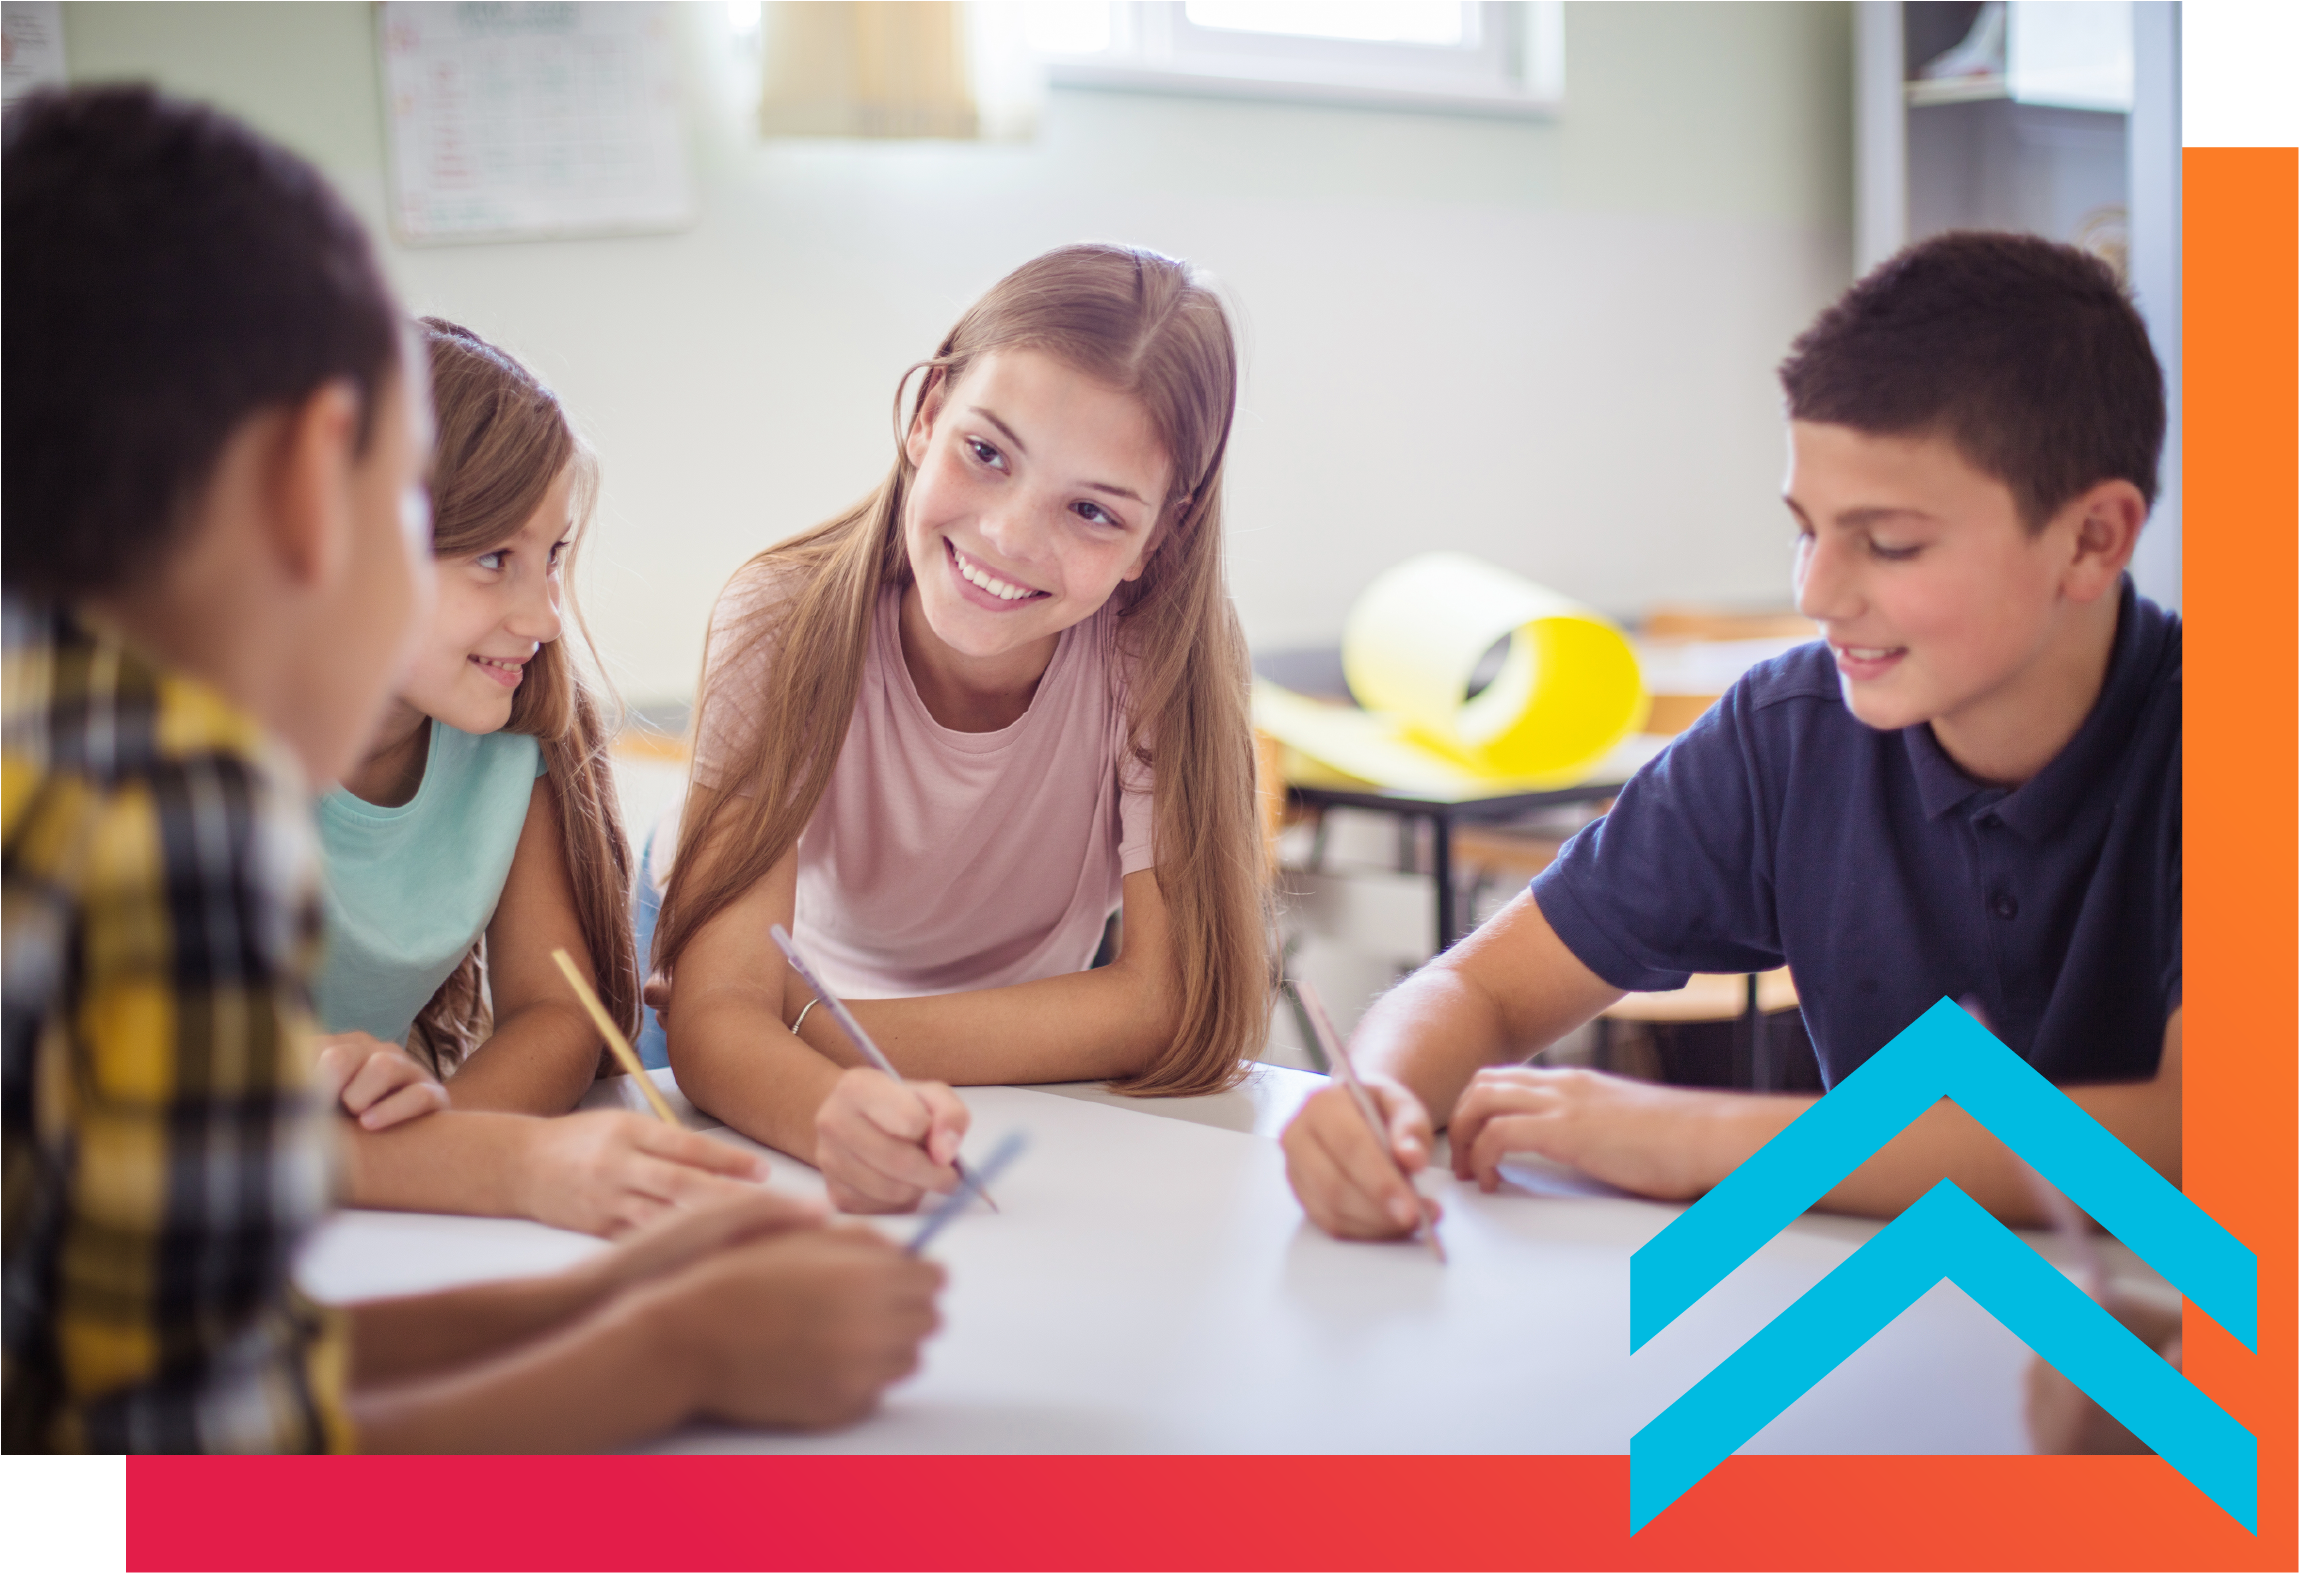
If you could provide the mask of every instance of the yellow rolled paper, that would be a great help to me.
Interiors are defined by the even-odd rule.
[[[1398,717],[1411,736],[1484,776],[1574,779],[1604,757],[1640,725],[1649,707],[1634,651],[1618,629],[1598,613],[1492,565],[1459,553],[1430,553],[1410,559],[1381,575],[1358,599],[1344,628],[1344,672],[1360,705]],[[1505,638],[1509,645],[1497,677],[1472,699],[1469,684],[1485,651]]]
[[[1364,712],[1334,711],[1265,684],[1256,689],[1256,723],[1315,760],[1382,785],[1420,791],[1456,793],[1567,785],[1582,779],[1643,724],[1649,705],[1634,652],[1619,630],[1600,614],[1485,562],[1454,552],[1413,557],[1382,575],[1358,599],[1344,627],[1344,673]],[[1496,677],[1473,698],[1467,691],[1486,652],[1505,639],[1508,646]]]

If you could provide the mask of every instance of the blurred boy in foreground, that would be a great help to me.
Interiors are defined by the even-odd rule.
[[[28,98],[5,116],[4,516],[5,520],[5,1445],[10,1451],[577,1450],[627,1442],[699,1414],[752,1423],[827,1424],[863,1413],[932,1329],[939,1274],[867,1231],[822,1229],[819,1210],[765,1193],[680,1216],[560,1275],[329,1310],[302,1299],[287,1278],[294,1246],[328,1208],[332,1099],[315,1087],[307,987],[318,933],[310,791],[353,761],[430,597],[428,393],[363,231],[311,168],[222,116],[135,88]]]

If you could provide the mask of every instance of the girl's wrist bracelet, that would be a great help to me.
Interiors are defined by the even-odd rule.
[[[818,997],[809,1000],[789,1026],[789,1030],[793,1036],[798,1035],[801,1026],[807,1015],[819,1001]]]

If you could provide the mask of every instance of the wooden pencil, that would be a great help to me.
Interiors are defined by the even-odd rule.
[[[1420,1193],[1390,1145],[1378,1107],[1370,1092],[1357,1076],[1346,1047],[1331,1022],[1313,986],[1302,980],[1292,984],[1302,1003],[1320,1047],[1336,1075],[1341,1079],[1395,1172],[1412,1191],[1421,1213],[1421,1233],[1440,1265],[1448,1260],[1437,1232],[1434,1205]]]
[[[591,985],[565,949],[553,949],[553,958],[620,1065],[635,1080],[660,1120],[677,1128],[680,1123],[666,1100],[655,1086],[638,1055],[605,1010]]]

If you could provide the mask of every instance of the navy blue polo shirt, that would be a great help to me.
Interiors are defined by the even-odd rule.
[[[1830,650],[1818,642],[1759,665],[1624,787],[1612,811],[1573,838],[1531,888],[1549,924],[1585,966],[1622,990],[1672,990],[1692,972],[1744,972],[1791,966],[1825,1083],[1832,1086],[1943,997],[1981,1002],[1996,1034],[2054,1082],[2134,1080],[2154,1075],[2168,1018],[2182,1001],[2181,621],[2135,593],[2127,577],[2103,690],[2073,739],[2035,777],[2009,792],[1967,777],[1922,725],[1890,732],[1869,728],[1844,708]]]

